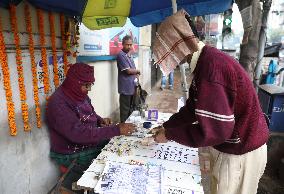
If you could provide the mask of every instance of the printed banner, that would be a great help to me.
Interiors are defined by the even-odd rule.
[[[109,55],[109,45],[108,47],[109,39],[109,30],[103,29],[105,30],[98,30],[94,31],[90,30],[82,24],[80,27],[80,32],[79,47],[78,52],[79,50],[79,55],[88,56],[98,56]]]
[[[133,42],[133,55],[136,56],[138,55],[139,35],[139,29],[133,25],[128,18],[126,24],[122,27],[118,27],[100,30],[90,30],[83,24],[81,24],[80,29],[79,50],[78,48],[79,53],[78,56],[113,56],[117,55],[122,48],[122,38],[126,35],[132,36]]]

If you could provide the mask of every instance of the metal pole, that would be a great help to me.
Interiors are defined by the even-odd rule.
[[[258,52],[257,63],[255,69],[255,74],[254,78],[255,86],[256,91],[258,91],[258,85],[260,84],[260,80],[262,64],[262,59],[264,55],[265,44],[266,40],[267,26],[267,22],[272,0],[265,0],[263,3],[263,11],[262,20],[262,24],[260,32],[259,43],[259,48]]]
[[[172,3],[173,13],[176,13],[177,11],[177,5],[176,0],[172,0]]]
[[[187,98],[188,100],[188,85],[186,79],[186,75],[185,68],[184,64],[180,64],[179,68],[180,66],[181,81],[181,85],[183,93],[184,100],[185,102]],[[172,0],[172,3],[173,13],[176,13],[177,11],[177,5],[176,0]]]

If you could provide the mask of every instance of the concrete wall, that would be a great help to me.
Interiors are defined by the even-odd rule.
[[[152,30],[151,26],[147,26],[140,28],[140,38],[139,49],[138,66],[141,71],[140,81],[142,88],[146,90],[149,93],[151,93],[151,28]]]
[[[18,27],[20,32],[20,37],[23,55],[23,60],[25,84],[27,93],[27,102],[29,106],[29,117],[32,128],[31,132],[24,132],[21,115],[17,72],[16,68],[14,43],[13,42],[13,34],[11,31],[9,14],[8,10],[0,8],[0,14],[2,21],[4,30],[5,42],[7,46],[8,62],[10,69],[10,77],[13,93],[13,99],[15,104],[18,133],[17,137],[10,137],[9,132],[6,104],[5,92],[3,88],[3,83],[2,70],[0,77],[0,173],[0,194],[46,194],[56,182],[59,175],[58,168],[48,157],[50,147],[48,131],[44,121],[41,129],[36,128],[34,104],[33,98],[32,81],[29,52],[27,49],[28,43],[28,36],[25,29],[24,12],[24,7],[22,2],[17,8]],[[117,87],[117,72],[116,61],[99,61],[101,62],[88,63],[95,67],[96,82],[90,94],[94,106],[97,113],[103,117],[110,117],[117,121],[119,120],[119,107]],[[135,63],[142,73],[141,78],[141,85],[150,93],[151,75],[150,58],[151,26],[141,28],[140,35],[139,57],[135,59]],[[32,20],[34,35],[35,47],[39,47],[39,38],[38,34],[36,13],[35,9],[31,7]],[[57,39],[58,55],[62,55],[61,46],[60,33],[59,16],[55,14],[56,31]],[[47,15],[45,12],[45,29],[47,46],[50,47],[49,24]],[[42,115],[44,120],[44,111],[45,103],[43,91],[41,89],[40,99],[42,106]],[[50,69],[50,85],[53,86],[53,76],[52,69]],[[39,61],[41,57],[39,50],[36,50],[36,61]],[[75,60],[69,58],[69,62],[75,62]],[[50,49],[47,54],[51,56]]]
[[[89,96],[96,111],[101,117],[108,117],[113,119],[113,121],[118,122],[119,120],[119,98],[117,86],[117,68],[116,61],[99,61],[101,62],[88,63],[93,66],[94,66],[95,82],[91,92],[89,92]]]
[[[28,41],[28,37],[25,29],[24,10],[23,2],[17,8],[18,27],[20,32],[20,36],[22,51],[25,83],[27,94],[27,102],[29,106],[29,115],[31,127],[31,132],[24,132],[21,115],[18,83],[17,81],[18,77],[16,67],[15,56],[15,52],[13,40],[13,33],[11,33],[9,11],[0,7],[0,14],[4,30],[5,41],[7,48],[8,58],[8,62],[10,70],[10,77],[16,111],[16,116],[18,135],[14,137],[10,136],[9,131],[6,104],[5,92],[3,88],[3,83],[2,70],[0,77],[0,164],[0,194],[44,194],[48,192],[56,182],[59,175],[58,168],[48,157],[50,148],[48,131],[44,121],[41,129],[36,128],[35,115],[35,110],[33,98],[32,81],[29,52],[27,49]],[[31,7],[33,28],[36,47],[39,45],[38,37],[37,20],[35,9]],[[45,103],[44,96],[41,89],[40,99],[42,114],[44,116]],[[55,18],[56,24],[56,35],[60,36],[59,16],[57,14]],[[47,14],[45,12],[45,28],[46,34],[49,34],[49,26]],[[41,57],[39,50],[36,50],[36,61],[39,61]],[[60,49],[61,44],[60,37],[57,37],[57,44]],[[48,45],[50,48],[50,37],[46,35]],[[59,50],[58,55],[62,55],[62,51]],[[51,70],[50,75],[52,80],[53,74]],[[51,56],[50,50],[48,50],[48,55]],[[50,85],[53,86],[53,82],[51,80]]]

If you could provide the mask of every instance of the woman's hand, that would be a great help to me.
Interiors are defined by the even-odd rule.
[[[102,120],[101,127],[106,127],[112,125],[112,122],[110,118],[105,118]]]
[[[118,124],[118,126],[120,130],[120,134],[122,135],[126,135],[126,136],[130,135],[134,132],[136,131],[136,126],[134,124],[130,123],[122,123]]]

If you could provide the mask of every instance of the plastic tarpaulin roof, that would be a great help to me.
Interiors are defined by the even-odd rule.
[[[88,0],[27,0],[29,3],[38,8],[40,8],[47,11],[62,13],[71,16],[82,16],[83,13],[85,9],[86,4]],[[15,5],[19,4],[19,3],[24,0],[0,0],[0,7],[8,8],[9,6],[9,4],[15,4]]]
[[[44,10],[63,13],[70,16],[80,16],[82,15],[85,8],[85,6],[87,2],[87,0],[28,0],[30,3],[36,7],[40,8]]]
[[[19,4],[22,0],[0,0],[0,7],[8,8],[10,3],[15,4],[15,5]]]
[[[139,27],[163,21],[167,17],[173,13],[172,4],[172,0],[122,0],[118,1],[114,0],[88,0],[83,16],[83,22],[88,28],[93,29],[101,29],[110,27],[123,26],[125,23],[127,17],[129,17],[131,21],[135,26]],[[231,7],[233,0],[177,0],[177,5],[178,9],[182,8],[186,10],[190,15],[195,16],[204,15],[223,12]]]
[[[130,16],[129,16],[132,22],[135,26],[142,26],[154,23],[160,22],[173,13],[171,0],[132,0],[132,4],[131,9]],[[182,8],[188,12],[192,16],[200,16],[204,15],[224,12],[224,11],[229,9],[233,3],[232,0],[177,0],[178,9]]]
[[[84,24],[91,29],[100,29],[124,25],[128,16],[134,25],[138,27],[160,22],[172,14],[172,0],[26,0],[33,5],[47,11],[58,12],[71,16],[77,16],[81,17]],[[190,15],[195,16],[204,15],[223,12],[231,7],[233,0],[177,0],[177,5],[178,9],[182,8],[186,10]],[[8,7],[10,3],[17,4],[22,0],[0,0],[0,7]]]

